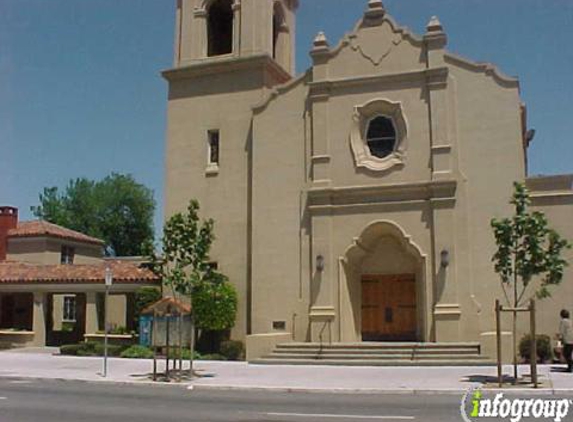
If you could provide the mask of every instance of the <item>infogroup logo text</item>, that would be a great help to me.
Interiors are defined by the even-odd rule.
[[[485,399],[483,393],[480,389],[468,392],[462,400],[461,411],[464,421],[471,422],[492,418],[507,420],[511,422],[519,422],[525,418],[531,418],[556,422],[562,422],[567,416],[570,409],[573,405],[573,400],[565,399],[532,398],[528,399],[510,398],[505,397],[504,393],[497,393],[493,399]]]

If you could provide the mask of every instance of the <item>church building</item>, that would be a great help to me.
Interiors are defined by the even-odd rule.
[[[313,64],[304,74],[295,75],[295,37],[298,0],[178,0],[173,67],[162,74],[169,84],[164,206],[166,218],[185,209],[190,199],[199,199],[202,216],[214,219],[216,239],[211,259],[239,290],[239,311],[232,337],[247,341],[251,358],[268,352],[275,344],[288,341],[331,344],[371,342],[476,343],[485,355],[495,357],[495,300],[504,296],[491,259],[496,247],[489,220],[512,215],[510,200],[515,180],[528,183],[534,207],[547,213],[552,226],[568,239],[573,239],[573,175],[528,178],[527,150],[531,137],[517,79],[507,76],[491,64],[473,62],[448,51],[446,31],[436,16],[430,19],[424,34],[418,36],[396,23],[380,0],[354,1],[365,13],[354,29],[335,44],[321,32],[315,37],[310,54]],[[538,332],[553,336],[557,329],[559,309],[573,305],[573,272],[568,268],[562,285],[538,305]],[[504,343],[510,340],[509,319],[504,324]]]

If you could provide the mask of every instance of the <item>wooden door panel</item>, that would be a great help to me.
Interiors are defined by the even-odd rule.
[[[414,275],[381,275],[371,276],[363,276],[362,285],[362,331],[364,340],[415,340],[417,323],[416,298],[416,287]]]

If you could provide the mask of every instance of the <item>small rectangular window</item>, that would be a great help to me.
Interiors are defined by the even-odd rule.
[[[276,330],[282,330],[282,331],[286,330],[286,321],[273,321],[273,329]]]
[[[208,164],[213,165],[219,165],[220,138],[220,134],[219,130],[212,130],[208,132],[208,138],[209,154],[208,158],[209,160]]]
[[[74,294],[69,296],[63,296],[63,316],[62,318],[63,322],[76,322],[76,298]]]
[[[61,264],[68,265],[69,265],[73,264],[75,252],[75,248],[67,246],[62,246],[61,249]]]

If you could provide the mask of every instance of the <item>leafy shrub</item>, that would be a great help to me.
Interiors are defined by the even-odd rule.
[[[82,345],[80,344],[72,344],[70,345],[62,345],[60,348],[60,354],[64,355],[77,356],[79,350]]]
[[[174,359],[178,358],[179,351],[178,347],[174,347],[169,349],[169,358]],[[190,349],[186,348],[182,348],[182,359],[187,360],[191,359],[190,358]],[[202,359],[202,355],[199,352],[195,351],[194,354],[194,360],[198,360]]]
[[[223,341],[229,340],[230,334],[230,330],[211,330],[201,329],[197,337],[196,346],[196,350],[203,354],[220,353],[220,348]]]
[[[193,301],[194,317],[198,329],[215,331],[231,329],[235,323],[238,302],[236,289],[227,279],[224,275],[214,272],[210,274],[210,279],[197,284],[193,292]]]
[[[221,342],[220,348],[220,354],[224,356],[228,360],[234,361],[242,359],[244,350],[244,344],[240,341],[229,340]]]
[[[126,349],[126,346],[122,346],[118,345],[108,344],[108,356],[114,357],[118,357],[121,355],[122,351]],[[95,355],[98,356],[103,356],[104,354],[104,345],[101,341],[96,343],[95,351]]]
[[[215,353],[211,354],[207,354],[202,356],[201,360],[212,361],[223,361],[228,360],[223,355]]]
[[[132,335],[137,334],[135,333],[137,332],[128,330],[127,327],[123,326],[114,326],[116,327],[111,327],[108,332],[108,334],[115,335]],[[105,330],[97,330],[96,333],[101,335],[105,334]]]
[[[60,352],[62,355],[85,356],[104,356],[104,344],[99,342],[85,342],[80,344],[65,345],[60,347]],[[123,346],[115,345],[108,345],[108,356],[116,357],[119,356],[124,348]]]
[[[133,345],[121,352],[120,357],[124,358],[137,359],[148,359],[153,358],[153,351],[149,348],[145,346],[137,345]]]
[[[133,334],[124,326],[116,326],[118,327],[114,327],[110,330],[110,334],[119,335],[124,335]]]
[[[538,362],[544,363],[551,360],[553,356],[551,341],[550,337],[546,335],[536,335],[537,355]],[[526,362],[530,362],[530,357],[531,349],[530,351],[531,336],[528,334],[523,337],[520,341],[519,346],[519,354]]]

